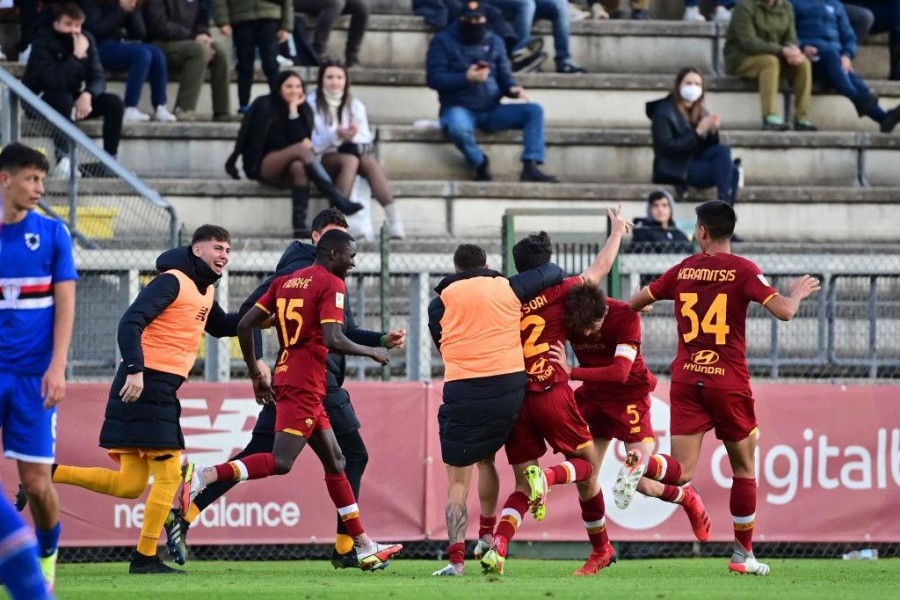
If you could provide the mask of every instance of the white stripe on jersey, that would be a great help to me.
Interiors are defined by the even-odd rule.
[[[17,286],[21,287],[30,286],[52,284],[52,276],[48,276],[38,277],[0,278],[0,287],[5,286]]]
[[[54,305],[54,299],[51,295],[45,297],[26,299],[0,299],[0,310],[25,309],[39,309],[51,307]]]

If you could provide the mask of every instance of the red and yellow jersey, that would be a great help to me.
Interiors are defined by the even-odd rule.
[[[756,265],[747,259],[731,254],[696,254],[681,262],[649,285],[648,291],[655,300],[671,299],[675,301],[675,313],[678,331],[678,353],[672,365],[672,381],[722,389],[744,389],[749,387],[749,372],[747,367],[745,334],[747,310],[750,302],[754,301],[764,305],[779,293],[769,283]]]
[[[608,311],[599,334],[588,336],[571,336],[570,341],[581,368],[610,367],[618,357],[623,357],[631,361],[631,367],[624,382],[618,383],[586,381],[582,387],[592,400],[601,401],[641,401],[655,388],[656,379],[648,369],[641,355],[641,323],[640,316],[629,308],[627,303],[609,297],[607,301]],[[573,372],[573,379],[579,379],[577,367]]]
[[[324,395],[326,388],[326,361],[328,350],[324,343],[322,323],[343,323],[346,289],[345,282],[320,265],[314,265],[274,280],[269,288],[257,302],[256,306],[275,317],[275,326],[280,344],[281,352],[275,368],[274,380],[277,386],[289,386],[310,390]]]
[[[521,308],[520,330],[525,362],[525,367],[528,379],[527,389],[531,391],[544,391],[555,383],[568,381],[567,374],[554,365],[549,357],[548,350],[558,342],[565,342],[567,338],[564,325],[565,297],[572,288],[583,283],[582,276],[569,277],[558,285],[549,288]]]

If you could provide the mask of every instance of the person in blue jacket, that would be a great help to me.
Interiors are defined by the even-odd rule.
[[[823,82],[852,101],[859,116],[867,116],[880,124],[881,133],[892,132],[900,120],[900,105],[887,112],[880,107],[877,97],[854,70],[852,62],[858,51],[857,40],[844,7],[838,0],[792,0],[799,44],[804,53],[812,62],[814,79]]]

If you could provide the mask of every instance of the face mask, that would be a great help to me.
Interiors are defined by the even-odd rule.
[[[703,92],[701,86],[690,84],[680,86],[679,93],[682,99],[689,103],[694,103],[702,96]]]
[[[464,21],[460,21],[460,31],[462,39],[466,43],[473,44],[482,41],[484,34],[485,24],[481,23],[475,23]]]

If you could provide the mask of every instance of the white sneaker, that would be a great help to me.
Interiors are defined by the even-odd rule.
[[[276,56],[276,60],[279,66],[283,68],[286,67],[290,67],[294,66],[294,62],[290,59],[279,54]]]
[[[582,9],[574,3],[570,2],[568,4],[568,11],[570,22],[577,22],[585,20],[590,17],[590,14]]]
[[[593,20],[606,20],[610,19],[610,16],[601,3],[596,3],[591,6],[591,16]]]
[[[492,547],[494,540],[494,536],[491,534],[484,534],[477,542],[474,548],[473,555],[475,559],[480,559]]]
[[[154,116],[154,120],[161,122],[177,122],[177,117],[169,111],[165,105],[158,105],[156,109]]]
[[[124,123],[132,123],[145,122],[150,120],[150,115],[146,114],[135,107],[129,107],[125,109],[123,120]]]
[[[24,51],[20,53],[18,59],[18,63],[23,65],[27,63],[30,56],[32,45],[28,45]]]
[[[683,16],[683,21],[692,22],[706,22],[705,18],[700,12],[699,7],[695,6],[693,7],[686,7]]]
[[[770,567],[766,564],[757,561],[752,553],[748,553],[738,542],[735,542],[734,552],[729,565],[729,570],[743,575],[748,574],[763,576],[770,574]]]
[[[726,24],[726,25],[730,23],[732,15],[731,11],[727,8],[723,6],[717,6],[715,12],[713,16],[712,21],[717,23]]]
[[[73,171],[70,158],[67,156],[63,156],[58,161],[52,173],[52,178],[61,179],[69,179],[71,176]],[[75,175],[77,177],[81,177],[81,173],[76,170]]]
[[[626,509],[631,503],[635,495],[637,486],[646,469],[646,464],[640,451],[636,449],[628,452],[624,463],[618,474],[613,490],[614,502],[619,509]]]
[[[464,564],[459,564],[450,563],[443,568],[433,572],[431,576],[462,576],[464,573]]]
[[[373,542],[369,547],[357,549],[357,556],[361,570],[375,570],[399,553],[403,548],[403,544],[381,544]]]

